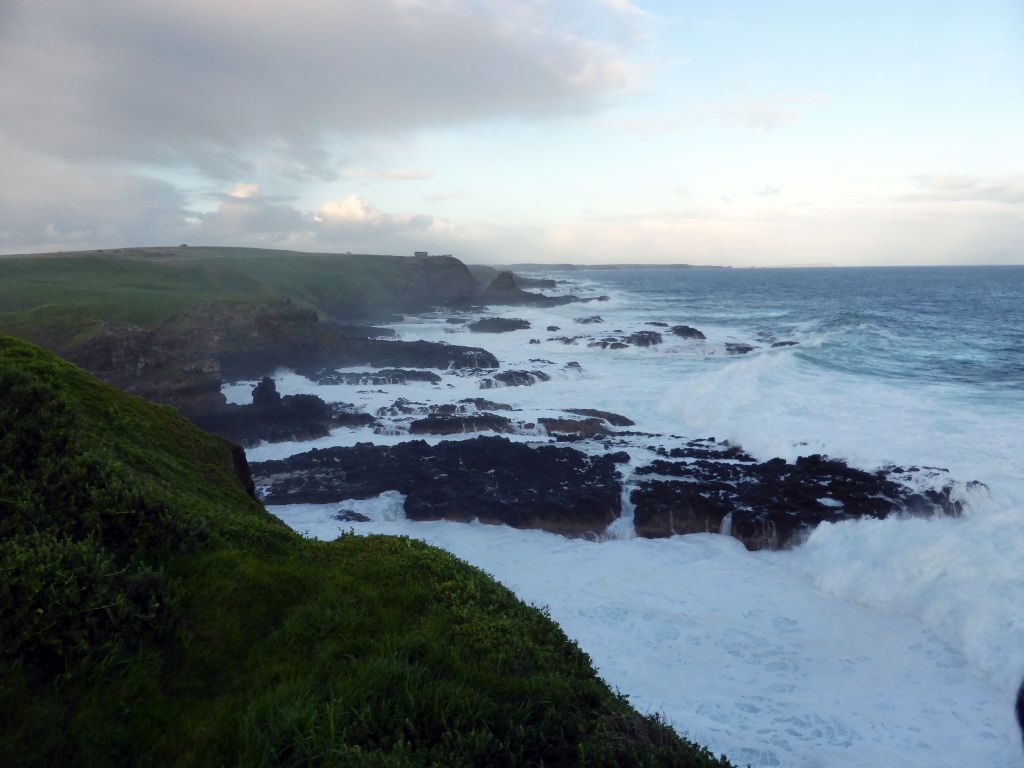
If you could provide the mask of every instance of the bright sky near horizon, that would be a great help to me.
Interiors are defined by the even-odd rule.
[[[0,253],[188,242],[379,253],[450,252],[469,262],[676,262],[730,265],[1024,263],[1024,1],[870,0],[861,3],[626,0],[291,0],[1,0],[0,5]]]

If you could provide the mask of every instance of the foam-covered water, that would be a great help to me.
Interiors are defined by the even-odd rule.
[[[1024,269],[1017,268],[887,270],[576,270],[555,275],[579,293],[607,294],[609,301],[540,309],[502,309],[493,314],[528,319],[532,328],[498,335],[472,333],[439,315],[411,318],[396,328],[402,336],[485,346],[509,369],[545,370],[553,379],[534,386],[480,391],[476,379],[445,372],[442,383],[383,387],[319,386],[287,372],[278,377],[282,393],[307,392],[376,410],[400,397],[437,405],[480,395],[521,408],[514,416],[528,421],[578,406],[616,411],[637,421],[637,431],[732,440],[760,458],[823,452],[867,469],[885,465],[947,468],[958,481],[980,480],[988,490],[962,490],[968,512],[960,519],[857,521],[819,527],[802,546],[782,553],[749,553],[729,538],[705,535],[650,541],[631,538],[629,514],[614,529],[620,540],[592,543],[497,527],[404,521],[398,495],[361,503],[377,522],[343,525],[327,513],[356,504],[275,509],[298,529],[329,538],[344,528],[404,533],[427,539],[492,572],[527,600],[550,606],[552,615],[594,658],[603,675],[642,708],[662,710],[680,729],[752,766],[898,765],[903,766],[1019,766],[1023,758],[1010,704],[1024,671]],[[650,321],[696,326],[708,336],[704,343],[672,337],[657,347],[605,350],[560,343],[554,337],[658,329]],[[342,429],[315,443],[263,445],[248,452],[251,460],[277,457],[318,446],[409,439]],[[726,342],[758,346],[747,356],[726,355]],[[250,385],[227,386],[230,399],[247,401]],[[580,325],[573,318],[600,314],[602,324]],[[637,446],[632,467],[650,458]],[[777,340],[800,342],[795,347],[771,348]]]

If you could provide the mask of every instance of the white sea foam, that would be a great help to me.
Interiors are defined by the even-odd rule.
[[[899,766],[931,768],[971,765],[1001,768],[1016,766],[1021,758],[1009,698],[977,677],[959,652],[933,638],[913,618],[880,612],[821,594],[799,572],[771,553],[747,553],[735,539],[707,534],[660,540],[632,539],[592,543],[540,532],[477,524],[384,521],[395,510],[393,498],[326,505],[286,505],[270,509],[299,531],[330,540],[346,530],[414,536],[446,549],[491,573],[525,600],[548,607],[552,616],[592,657],[601,675],[643,711],[662,712],[680,731],[743,764],[758,766]],[[332,519],[338,508],[360,510],[376,522],[349,524]]]
[[[797,550],[750,554],[732,539],[704,534],[652,542],[632,537],[629,501],[604,542],[596,544],[490,526],[409,522],[399,519],[396,497],[338,505],[274,508],[293,527],[327,539],[348,528],[421,536],[491,572],[527,600],[550,606],[552,615],[594,658],[604,676],[643,709],[661,710],[689,735],[754,766],[1013,766],[1021,763],[1020,739],[1010,708],[1024,667],[1024,396],[898,376],[898,361],[879,361],[879,375],[866,375],[829,351],[846,346],[870,353],[869,336],[894,344],[900,336],[885,328],[865,327],[853,341],[815,319],[792,318],[778,336],[801,344],[776,350],[751,334],[748,322],[730,307],[702,308],[704,320],[694,323],[685,300],[667,306],[662,296],[629,294],[596,280],[589,292],[610,294],[611,301],[583,306],[502,309],[492,314],[528,319],[532,328],[505,334],[474,334],[435,315],[398,325],[400,336],[483,346],[496,354],[505,369],[545,370],[553,379],[537,386],[480,390],[477,379],[444,372],[441,385],[318,387],[302,377],[282,372],[276,379],[283,394],[310,392],[375,411],[401,397],[429,405],[482,396],[520,409],[507,415],[526,422],[576,406],[622,412],[637,422],[636,431],[732,440],[760,458],[826,453],[868,470],[889,464],[945,467],[957,481],[980,480],[988,490],[959,490],[968,507],[962,518],[865,520],[819,527]],[[601,350],[547,340],[559,336],[610,334],[614,331],[659,330],[666,343],[649,349]],[[284,457],[299,450],[364,441],[395,443],[408,437],[340,429],[318,442],[260,446],[248,452],[251,460]],[[683,340],[647,324],[651,320],[696,325],[708,335],[705,342]],[[363,511],[374,523],[338,523],[328,514],[341,508]],[[760,348],[745,357],[724,354],[727,340],[755,344]],[[247,402],[251,382],[225,388],[231,401]],[[637,437],[627,471],[651,458]],[[604,324],[578,325],[572,318],[600,314]],[[570,360],[581,363],[582,373],[565,368]]]

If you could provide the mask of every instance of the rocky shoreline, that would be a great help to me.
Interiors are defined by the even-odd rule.
[[[395,370],[302,372],[320,385],[357,384],[389,387],[375,392],[382,396],[415,382],[432,387],[429,399],[400,396],[370,413],[357,414],[321,403],[322,427],[331,430],[330,418],[345,418],[358,429],[352,445],[318,448],[279,459],[251,463],[257,491],[266,504],[337,504],[340,515],[347,500],[372,498],[392,490],[404,495],[404,512],[409,520],[477,521],[594,539],[627,533],[654,539],[697,532],[730,535],[752,550],[797,546],[820,523],[898,515],[961,515],[960,486],[942,469],[892,466],[868,472],[819,454],[758,462],[739,447],[711,437],[691,438],[629,430],[635,425],[630,416],[586,407],[550,407],[545,414],[517,412],[510,404],[480,397],[445,400],[444,391],[453,378],[474,380],[480,389],[544,386],[553,376],[552,361],[536,359],[537,369],[466,367],[451,367],[436,374]],[[646,324],[659,330],[614,329],[605,334],[582,333],[565,342],[612,350],[663,344],[666,336],[695,344],[706,343],[704,333],[690,326],[651,321]],[[528,321],[475,313],[472,323],[453,309],[433,317],[466,333],[530,331]],[[572,321],[582,327],[601,328],[603,318],[588,314]],[[755,346],[729,342],[725,354],[748,354]],[[578,363],[569,363],[562,371],[583,373]]]
[[[251,449],[268,444],[325,440],[338,430],[352,430],[352,444],[313,450],[278,460],[252,462],[252,474],[262,499],[269,504],[337,503],[396,491],[404,495],[408,519],[477,520],[594,539],[626,533],[653,538],[703,532],[732,535],[750,549],[793,547],[820,523],[901,515],[959,515],[958,486],[944,470],[892,467],[866,472],[820,454],[758,462],[738,447],[709,438],[631,431],[631,416],[592,408],[585,402],[548,403],[544,409],[520,412],[493,390],[550,387],[551,380],[587,376],[579,361],[521,360],[509,364],[475,343],[479,339],[515,336],[524,342],[581,348],[612,356],[680,344],[703,350],[709,343],[700,328],[653,319],[622,329],[591,311],[575,312],[553,325],[490,313],[489,307],[515,307],[517,313],[609,300],[605,297],[550,293],[562,287],[557,281],[465,266],[453,259],[392,260],[390,299],[378,305],[329,302],[316,309],[289,298],[263,303],[199,302],[146,327],[109,324],[65,353],[76,363],[125,390],[174,406],[200,426]],[[468,344],[401,338],[387,323],[404,319],[396,310],[429,315]],[[720,355],[744,355],[797,345],[796,341],[768,337],[719,344]],[[281,393],[275,379],[282,368],[302,376],[315,392]],[[231,381],[252,381],[251,396],[229,403],[222,390]],[[373,395],[373,409],[340,400],[336,392],[347,387]],[[469,397],[466,388],[488,392]]]

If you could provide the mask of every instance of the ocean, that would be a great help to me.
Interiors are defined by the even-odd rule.
[[[407,522],[399,493],[337,504],[272,506],[271,510],[302,533],[328,539],[348,530],[409,535],[439,545],[489,572],[529,602],[542,606],[592,658],[601,675],[643,711],[659,712],[685,735],[754,768],[830,766],[1021,766],[1024,760],[1012,703],[1024,673],[1024,267],[833,269],[575,269],[535,274],[560,280],[557,292],[608,296],[608,300],[546,308],[501,308],[461,315],[513,317],[530,321],[531,328],[500,334],[472,333],[445,311],[408,318],[394,326],[400,337],[481,346],[495,354],[505,369],[541,370],[552,378],[530,386],[480,391],[478,377],[444,371],[442,384],[416,383],[400,386],[320,385],[286,370],[275,376],[281,394],[313,393],[374,412],[401,397],[428,405],[482,396],[512,405],[523,422],[571,408],[596,408],[626,415],[666,447],[700,436],[729,440],[759,459],[822,453],[866,470],[895,465],[909,469],[921,487],[949,477],[966,509],[960,518],[861,520],[820,526],[799,547],[750,553],[733,538],[710,533],[651,540],[634,537],[628,497],[622,517],[599,542],[475,523]],[[398,422],[380,434],[345,428],[312,442],[263,444],[247,451],[251,461],[279,458],[315,447],[410,439]],[[607,350],[588,346],[588,337],[662,331],[663,344]],[[653,439],[636,437],[623,476],[652,458]],[[654,322],[696,327],[707,340],[679,339]],[[230,402],[249,402],[252,381],[224,386]],[[370,523],[339,523],[331,515],[341,507],[364,512]],[[542,430],[512,436],[512,440],[543,441]],[[754,347],[747,354],[730,354],[728,344]]]

